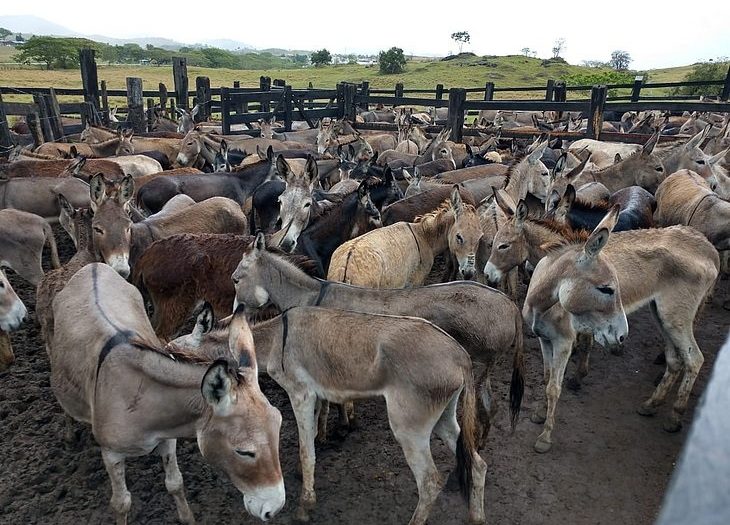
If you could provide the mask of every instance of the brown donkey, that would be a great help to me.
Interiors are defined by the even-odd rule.
[[[136,289],[105,264],[93,263],[79,270],[54,300],[55,330],[49,349],[52,389],[65,412],[76,420],[90,424],[112,485],[111,505],[118,525],[126,524],[132,501],[125,481],[125,461],[127,457],[147,455],[155,450],[162,458],[167,491],[174,497],[180,521],[189,525],[195,521],[185,496],[182,476],[177,464],[176,443],[178,438],[197,439],[199,450],[208,463],[224,472],[241,493],[248,512],[265,521],[272,517],[284,506],[285,494],[278,449],[281,414],[268,401],[259,388],[257,364],[252,335],[242,311],[233,316],[228,332],[228,345],[207,354],[189,354],[173,347],[166,347],[157,339],[147,318],[142,298]]]
[[[542,351],[546,385],[547,407],[538,409],[532,420],[546,423],[535,445],[536,452],[546,452],[551,448],[556,409],[565,371],[577,333],[590,333],[600,345],[620,344],[629,332],[625,315],[649,304],[665,340],[666,370],[662,380],[650,398],[641,405],[638,413],[652,416],[682,372],[683,376],[675,404],[664,428],[672,433],[679,430],[691,390],[703,361],[702,355],[693,335],[693,323],[700,306],[713,287],[719,271],[719,257],[714,247],[696,230],[681,226],[660,229],[638,230],[609,234],[618,217],[618,205],[614,207],[588,237],[560,238],[546,228],[532,228],[526,218],[525,206],[521,204],[514,216],[496,237],[487,270],[495,278],[528,257],[544,256],[535,267],[523,310],[525,319],[539,339]],[[541,254],[551,242],[555,248]]]
[[[448,249],[456,258],[460,274],[469,279],[476,273],[475,256],[482,233],[476,211],[473,206],[463,203],[460,196],[458,186],[453,187],[450,201],[445,202],[437,211],[421,217],[414,223],[398,223],[374,230],[341,245],[333,254],[328,273],[328,279],[371,288],[398,288],[422,285],[433,265],[434,258]]]
[[[470,357],[455,340],[431,323],[420,318],[369,314],[314,307],[298,307],[287,310],[280,316],[255,326],[253,332],[259,364],[288,394],[297,422],[303,483],[296,519],[309,522],[309,512],[316,503],[314,484],[316,421],[316,406],[319,399],[341,403],[347,400],[380,397],[385,399],[390,427],[404,454],[417,483],[419,499],[409,525],[426,524],[432,506],[443,486],[431,453],[430,438],[434,431],[456,456],[457,463],[455,472],[463,494],[468,499],[470,523],[484,523],[484,485],[487,465],[477,451],[479,429],[474,385]],[[202,346],[220,349],[224,333],[203,338]],[[457,408],[460,397],[462,401],[461,417],[457,421]],[[202,344],[194,336],[191,351]],[[175,344],[184,345],[187,338],[180,338]]]

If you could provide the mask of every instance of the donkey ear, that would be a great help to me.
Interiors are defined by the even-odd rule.
[[[103,203],[106,198],[106,193],[105,182],[103,174],[97,173],[89,180],[90,194],[90,202],[92,211],[96,212],[97,208]]]
[[[542,157],[548,145],[548,141],[543,141],[542,143],[538,144],[532,152],[528,155],[527,159],[530,164],[536,164]]]
[[[60,206],[61,214],[65,214],[71,218],[74,214],[74,209],[71,204],[63,194],[60,193],[56,195]]]
[[[621,206],[616,203],[596,227],[587,240],[584,246],[584,254],[589,258],[595,258],[608,241],[610,232],[616,224]]]
[[[273,146],[269,145],[266,151],[266,157],[268,161],[273,162],[274,158]]]
[[[553,180],[557,178],[558,175],[564,171],[567,158],[567,153],[563,152],[559,157],[554,166],[551,175],[551,177]]]
[[[570,206],[573,204],[576,198],[576,192],[575,188],[572,184],[568,184],[562,198],[563,201]]]
[[[266,160],[267,160],[267,156],[266,155],[261,149],[259,145],[257,145],[256,148],[256,153],[261,161]]]
[[[405,169],[403,169],[402,172],[403,178],[410,184],[413,180],[413,176]],[[390,168],[385,168],[388,169]]]
[[[316,161],[312,155],[308,155],[305,166],[305,174],[309,179],[309,186],[313,185],[318,179],[318,166]]]
[[[291,174],[290,166],[283,156],[281,154],[277,156],[276,163],[276,168],[279,175],[284,179],[288,179]]]
[[[549,213],[556,209],[559,203],[561,198],[557,190],[553,189],[550,194],[546,202],[546,212]]]
[[[620,153],[616,153],[614,157],[614,164],[616,164],[622,161],[622,157],[621,157]]]
[[[229,349],[232,355],[237,357],[239,368],[253,369],[253,377],[257,378],[258,369],[255,354],[254,338],[250,327],[246,318],[245,306],[239,303],[232,317],[229,327]]]
[[[509,203],[503,196],[499,190],[493,187],[492,189],[495,201],[502,211],[509,217],[513,216],[515,212],[513,205],[513,203]]]
[[[227,157],[228,153],[228,144],[225,139],[222,139],[220,144],[220,148],[221,154],[225,157]]]
[[[201,391],[204,399],[212,408],[215,415],[221,416],[225,416],[229,414],[233,403],[232,392],[234,377],[232,372],[230,363],[224,359],[218,359],[209,367],[204,376],[201,385]]]
[[[518,203],[515,214],[515,223],[517,227],[521,228],[528,216],[529,212],[527,205],[524,200],[521,199]]]
[[[463,202],[460,194],[458,185],[454,185],[452,188],[451,196],[450,194],[451,205],[455,212],[457,216],[460,214],[463,209]]]
[[[650,155],[653,151],[658,142],[661,128],[657,128],[655,132],[652,135],[647,141],[642,148],[642,155]]]
[[[212,305],[206,300],[196,318],[196,322],[193,330],[190,336],[192,340],[191,343],[197,347],[201,342],[203,336],[211,331],[214,325],[215,319]]]
[[[121,180],[120,184],[120,188],[118,196],[118,200],[119,204],[125,204],[130,201],[134,194],[134,180],[131,175],[127,175]]]
[[[257,253],[264,251],[266,248],[266,241],[264,233],[260,231],[260,232],[257,233],[254,243],[254,251]]]

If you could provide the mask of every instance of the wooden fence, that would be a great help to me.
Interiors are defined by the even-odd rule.
[[[659,110],[677,113],[688,111],[730,112],[730,67],[724,81],[645,83],[640,76],[632,83],[601,86],[568,86],[562,81],[548,80],[544,86],[501,87],[487,81],[482,87],[448,88],[438,83],[434,89],[408,89],[400,82],[391,89],[371,89],[368,82],[338,84],[336,89],[316,89],[310,84],[308,89],[295,89],[283,80],[262,76],[257,87],[241,87],[238,81],[231,86],[211,87],[209,77],[195,77],[195,90],[190,89],[185,58],[173,58],[173,90],[161,83],[154,90],[144,90],[142,78],[128,77],[126,90],[108,89],[103,79],[99,83],[94,50],[85,49],[79,54],[83,89],[20,87],[0,87],[0,155],[8,151],[13,143],[7,120],[8,114],[25,116],[36,142],[63,140],[65,136],[80,132],[85,122],[110,125],[110,97],[126,97],[126,106],[118,107],[118,116],[124,115],[125,125],[140,133],[151,130],[156,109],[174,120],[177,108],[188,109],[197,104],[200,108],[196,121],[205,121],[219,113],[224,134],[244,133],[254,135],[260,132],[250,124],[273,116],[284,125],[279,131],[291,131],[294,120],[305,121],[312,128],[322,118],[349,118],[354,121],[357,110],[367,110],[375,104],[398,106],[408,105],[429,108],[448,108],[448,118],[435,124],[451,128],[453,141],[475,131],[463,128],[465,116],[488,110],[578,112],[588,119],[587,132],[554,132],[553,135],[568,138],[587,137],[639,142],[644,137],[602,132],[603,114],[608,111],[624,112],[628,111]],[[683,86],[723,86],[718,102],[702,102],[686,95],[642,96],[642,90],[656,88],[678,88]],[[521,92],[541,93],[538,100],[495,99],[495,95]],[[2,95],[32,95],[33,103],[3,102]],[[358,129],[395,130],[394,124],[374,123],[356,125]],[[82,125],[63,125],[62,116],[81,116]],[[609,90],[631,88],[631,95],[608,97]],[[524,136],[525,132],[504,130],[502,136]],[[59,97],[83,98],[83,102],[62,102]],[[590,97],[573,99],[586,94]]]

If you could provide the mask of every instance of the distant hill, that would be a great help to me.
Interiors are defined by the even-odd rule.
[[[27,15],[2,15],[0,18],[0,26],[14,32],[59,36],[76,37],[82,36],[81,34],[74,32],[63,26],[54,23],[39,17]]]

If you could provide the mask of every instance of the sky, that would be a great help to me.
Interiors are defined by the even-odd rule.
[[[584,60],[609,60],[612,50],[626,50],[633,58],[632,69],[643,69],[677,66],[730,55],[730,1],[711,0],[692,6],[686,2],[681,10],[675,0],[657,2],[644,0],[610,0],[600,3],[570,0],[556,2],[527,0],[502,2],[475,0],[469,2],[421,1],[415,4],[405,1],[369,0],[365,2],[322,0],[299,1],[283,0],[267,3],[219,0],[210,4],[208,13],[199,13],[194,2],[183,12],[176,12],[170,3],[160,4],[153,1],[124,0],[118,8],[109,3],[73,0],[21,2],[7,0],[0,7],[0,15],[35,15],[83,34],[99,34],[117,38],[140,37],[164,37],[187,43],[223,38],[241,41],[257,48],[315,49],[326,48],[335,53],[374,53],[394,46],[401,47],[406,54],[441,56],[458,51],[458,46],[449,38],[452,32],[469,31],[472,41],[463,49],[481,55],[519,54],[522,48],[529,47],[540,57],[549,57],[555,40],[565,38],[563,57],[569,62],[577,64]],[[611,6],[600,12],[601,5]]]

